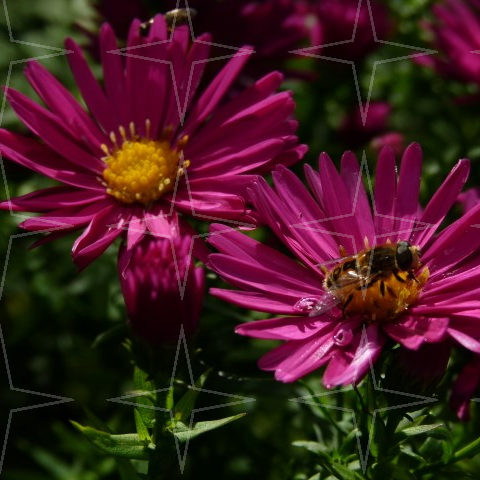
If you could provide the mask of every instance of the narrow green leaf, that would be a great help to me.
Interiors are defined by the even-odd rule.
[[[146,429],[153,428],[155,417],[155,386],[154,382],[148,379],[148,374],[139,368],[135,366],[134,375],[134,386],[136,394],[145,393],[145,395],[140,395],[134,398],[138,406],[136,410],[137,410]],[[139,428],[137,424],[137,433]]]
[[[195,389],[189,389],[180,399],[175,406],[175,417],[179,420],[183,422],[188,420],[193,409],[195,405],[196,400],[211,370],[208,370],[202,374],[195,383]]]
[[[209,421],[203,421],[195,423],[191,429],[186,425],[182,422],[176,422],[175,426],[171,430],[173,434],[176,438],[182,442],[185,442],[196,437],[201,434],[216,429],[234,421],[241,418],[247,414],[245,413],[239,414],[221,419]]]
[[[361,476],[357,473],[346,466],[338,463],[331,463],[330,466],[333,471],[337,476],[338,474],[338,478],[345,480],[362,480],[362,476]]]
[[[317,442],[309,441],[296,441],[292,443],[292,445],[297,447],[304,448],[309,451],[315,454],[323,457],[327,457],[326,450],[326,446]]]
[[[409,437],[420,435],[430,432],[433,430],[437,429],[445,425],[442,423],[437,423],[439,424],[422,425],[411,427],[405,428],[399,432]]]
[[[151,438],[148,429],[145,424],[143,420],[143,418],[140,412],[139,413],[139,409],[135,408],[134,410],[134,414],[136,429],[138,435],[140,439],[140,440],[150,442]]]
[[[115,457],[134,459],[148,459],[150,446],[148,448],[146,442],[141,440],[137,434],[129,434],[113,435],[106,432],[100,431],[87,426],[83,426],[72,420],[72,425],[85,435],[89,441],[102,451]]]

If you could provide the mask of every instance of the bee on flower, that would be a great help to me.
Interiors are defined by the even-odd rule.
[[[211,236],[209,240],[219,253],[210,254],[208,266],[237,289],[213,288],[211,293],[236,305],[283,316],[275,318],[244,323],[236,327],[236,332],[250,337],[279,340],[284,342],[259,360],[260,369],[275,372],[275,378],[284,382],[292,382],[324,366],[323,383],[328,387],[359,383],[387,344],[397,342],[405,351],[416,352],[423,346],[450,341],[480,354],[480,282],[480,207],[475,207],[446,228],[439,228],[463,187],[469,174],[469,161],[460,159],[424,209],[419,205],[422,153],[419,144],[411,144],[403,154],[398,176],[394,152],[387,146],[380,152],[376,169],[374,194],[371,205],[364,186],[358,161],[350,151],[343,155],[339,172],[326,154],[321,154],[318,171],[307,165],[305,169],[309,190],[287,168],[277,167],[273,173],[273,187],[261,178],[257,180],[250,190],[251,200],[265,223],[293,254],[292,258],[237,231]],[[224,227],[212,225],[212,233]]]

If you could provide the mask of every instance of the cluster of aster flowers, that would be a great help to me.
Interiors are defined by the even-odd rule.
[[[463,348],[474,353],[474,359],[458,377],[451,401],[462,419],[468,416],[467,402],[479,382],[480,308],[478,280],[480,276],[480,207],[473,191],[460,195],[469,173],[469,161],[460,160],[424,208],[419,203],[422,154],[419,144],[412,144],[403,152],[398,175],[394,150],[389,145],[379,150],[373,191],[364,187],[362,169],[354,154],[347,151],[341,158],[339,171],[325,152],[320,156],[318,169],[305,165],[306,186],[288,167],[300,161],[307,149],[297,141],[292,92],[277,93],[283,75],[272,71],[232,96],[232,91],[253,50],[243,46],[208,82],[201,82],[212,44],[209,33],[192,40],[187,25],[170,29],[163,15],[156,15],[145,35],[138,19],[131,24],[126,48],[119,48],[112,28],[105,23],[98,38],[104,83],[98,83],[75,41],[66,40],[70,66],[86,109],[39,62],[28,63],[26,76],[45,106],[8,87],[7,101],[36,139],[0,129],[0,152],[12,161],[63,184],[4,201],[0,208],[11,211],[39,213],[19,224],[26,231],[47,233],[37,245],[76,231],[82,231],[72,247],[72,258],[81,270],[103,253],[115,240],[120,239],[118,270],[132,331],[153,343],[175,342],[181,325],[189,335],[197,329],[204,292],[205,271],[193,262],[194,257],[237,289],[213,288],[210,293],[238,306],[282,316],[242,324],[235,330],[241,335],[284,342],[260,359],[259,366],[284,382],[292,382],[324,366],[323,383],[328,388],[360,382],[388,344],[400,345],[406,361],[416,362],[423,350]],[[237,228],[266,225],[287,248],[289,255],[255,240]],[[187,221],[188,216],[212,223],[208,243],[218,251],[212,254]],[[368,125],[372,135],[380,134],[390,107],[381,103],[373,107],[378,114]],[[441,227],[449,210],[459,198],[465,202],[465,213],[448,227]],[[365,12],[352,9],[353,14],[341,17],[361,28]],[[324,2],[319,8],[321,18],[337,12],[337,2]],[[272,5],[267,2],[248,12],[260,19]],[[371,14],[388,30],[382,6]],[[327,27],[321,33],[331,44],[339,40]],[[372,46],[367,41],[358,54],[363,55]],[[261,176],[272,172],[273,186]],[[344,126],[345,131],[355,126],[356,117]],[[382,273],[380,263],[388,261],[388,269]]]

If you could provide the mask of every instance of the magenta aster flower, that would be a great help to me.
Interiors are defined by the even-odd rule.
[[[353,60],[359,60],[375,49],[377,45],[374,38],[367,1],[361,3],[357,0],[329,0],[315,1],[310,2],[312,12],[318,20],[318,29],[314,30],[316,34],[312,40],[313,45],[328,45],[338,43],[328,47],[322,54],[332,57]],[[388,10],[378,1],[370,0],[374,26],[378,39],[385,40],[391,29],[391,24],[388,14]],[[355,34],[354,42],[349,42]]]
[[[374,137],[387,131],[388,123],[392,108],[388,102],[378,101],[362,105],[362,109],[358,106],[347,114],[342,120],[339,131],[343,139],[349,147],[357,147],[365,144]],[[366,111],[367,113],[365,124],[362,119],[362,111]]]
[[[131,327],[137,335],[152,344],[176,343],[182,325],[186,336],[193,334],[198,326],[204,293],[205,274],[202,267],[190,267],[192,238],[191,233],[179,231],[179,227],[175,226],[168,238],[144,237],[134,248],[129,250],[124,246],[120,249],[118,266],[120,281]]]
[[[42,142],[0,129],[0,152],[15,162],[65,184],[3,202],[0,207],[17,211],[40,212],[40,216],[26,220],[20,227],[30,231],[56,230],[49,239],[84,227],[73,248],[73,257],[78,266],[84,267],[99,255],[127,229],[127,248],[132,248],[146,232],[157,234],[167,229],[172,210],[209,219],[216,217],[243,222],[254,220],[243,198],[246,186],[256,174],[268,171],[277,163],[294,164],[305,153],[305,147],[297,145],[296,123],[292,118],[294,103],[289,92],[275,93],[283,78],[276,71],[266,76],[228,102],[222,101],[248,59],[249,49],[238,52],[201,93],[198,88],[209,54],[208,35],[203,35],[191,46],[187,27],[178,27],[170,41],[163,16],[157,16],[146,39],[140,33],[140,21],[132,22],[128,42],[130,57],[109,53],[117,48],[115,37],[109,25],[102,26],[100,37],[104,82],[103,89],[94,77],[78,47],[70,38],[66,41],[71,69],[89,112],[85,111],[69,92],[46,70],[36,62],[29,62],[25,75],[48,108],[43,107],[9,87],[6,96],[18,116]],[[181,122],[177,104],[186,109],[185,123]]]
[[[370,143],[370,147],[376,152],[378,153],[385,147],[390,147],[396,154],[400,155],[405,148],[406,142],[405,137],[402,133],[394,131],[389,131],[373,138]]]
[[[480,57],[472,52],[480,49],[480,1],[474,0],[467,2],[460,0],[448,0],[443,3],[434,5],[433,12],[436,18],[435,22],[425,21],[422,26],[433,35],[434,47],[440,51],[442,55],[428,56],[422,56],[415,59],[417,63],[436,69],[439,73],[461,81],[480,83]]]
[[[460,420],[467,421],[470,419],[470,403],[475,392],[480,384],[480,356],[475,356],[470,363],[469,363],[462,369],[455,382],[452,389],[452,394],[450,400],[450,404]]]
[[[355,156],[349,151],[342,156],[340,173],[326,154],[321,154],[318,172],[306,165],[305,172],[311,194],[287,168],[278,167],[273,174],[274,186],[270,187],[263,179],[258,179],[251,191],[252,201],[265,222],[295,255],[293,259],[234,230],[222,235],[212,235],[209,241],[221,252],[209,256],[209,266],[239,290],[211,289],[212,294],[243,307],[286,316],[242,324],[235,329],[240,334],[258,338],[282,340],[283,344],[261,358],[259,365],[263,370],[273,370],[278,381],[291,382],[326,364],[323,381],[327,387],[358,382],[378,357],[387,341],[392,340],[411,350],[417,350],[425,343],[440,342],[450,337],[471,351],[480,352],[480,302],[479,298],[480,258],[480,208],[475,208],[438,233],[438,229],[462,188],[469,174],[469,162],[461,159],[422,211],[418,200],[421,177],[422,152],[419,144],[411,144],[404,152],[398,178],[394,154],[388,147],[380,152],[376,172],[373,211],[361,180],[361,173]],[[213,233],[226,227],[212,226]]]

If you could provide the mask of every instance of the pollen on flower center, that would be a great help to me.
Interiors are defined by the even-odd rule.
[[[128,137],[125,128],[119,127],[121,142],[119,143],[114,132],[109,135],[114,147],[110,150],[106,144],[101,146],[106,155],[103,159],[106,165],[103,175],[107,192],[121,202],[129,204],[137,202],[146,205],[158,199],[164,194],[172,190],[178,176],[183,175],[185,168],[189,166],[190,161],[183,161],[181,153],[177,148],[183,146],[188,139],[184,136],[176,147],[172,147],[167,134],[156,140],[149,138],[150,123],[147,119],[146,124],[147,137],[141,137],[136,134],[134,124],[130,123]]]

